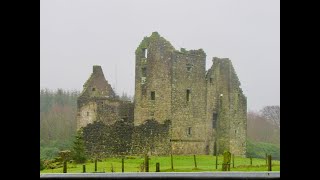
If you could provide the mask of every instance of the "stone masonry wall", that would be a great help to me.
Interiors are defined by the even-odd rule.
[[[134,126],[134,129],[132,137],[132,154],[141,155],[145,154],[154,155],[167,155],[171,153],[170,132],[170,128],[171,122],[168,120],[163,123],[159,123],[158,121],[152,120],[146,120],[143,124],[136,126]]]
[[[172,95],[172,150],[173,154],[203,154],[207,153],[206,142],[206,128],[205,124],[206,116],[206,97],[205,66],[205,62],[206,54],[201,50],[194,50],[186,51],[185,49],[181,49],[181,51],[174,51],[173,59]]]
[[[134,100],[135,104],[134,113],[134,124],[139,125],[148,119],[155,119],[159,122],[163,124],[165,120],[171,119],[171,73],[172,63],[171,59],[172,53],[174,49],[171,44],[159,35],[158,33],[154,32],[150,37],[146,37],[140,44],[136,51],[136,65],[135,88],[135,96]],[[154,92],[154,100],[152,100],[151,93]]]
[[[246,151],[246,97],[244,96],[240,87],[240,83],[230,60],[226,58],[218,59],[220,58],[213,58],[213,65],[208,71],[206,79],[207,79],[207,121],[213,128],[214,114],[216,114],[216,125],[209,134],[213,136],[210,138],[211,144],[217,143],[217,153],[221,154],[223,151],[227,150],[236,155],[244,156]],[[214,147],[211,145],[212,152]]]
[[[77,129],[81,129],[79,128],[84,127],[91,123],[93,123],[96,119],[97,106],[95,102],[90,102],[85,105],[81,106],[78,110],[77,119]]]
[[[230,77],[230,94],[231,98],[230,103],[230,114],[231,118],[230,127],[230,151],[236,154],[241,156],[245,156],[246,152],[247,119],[247,101],[240,87],[240,82],[230,61],[230,72],[231,70]]]

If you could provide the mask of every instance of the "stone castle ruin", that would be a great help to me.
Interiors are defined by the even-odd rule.
[[[212,67],[206,72],[206,53],[201,49],[188,51],[182,48],[179,52],[166,40],[154,31],[151,36],[143,39],[135,53],[135,87],[134,102],[122,101],[115,94],[112,88],[105,78],[101,66],[94,66],[92,74],[84,85],[84,89],[78,99],[77,127],[86,132],[85,144],[91,147],[86,150],[103,153],[120,154],[142,154],[147,153],[160,155],[177,154],[222,154],[225,149],[238,156],[246,156],[247,100],[240,87],[240,82],[230,60],[226,58],[220,58],[214,57]],[[98,138],[91,135],[91,133],[99,134],[94,128],[89,131],[85,128],[99,127],[92,124],[99,124],[104,127]],[[97,144],[91,144],[97,138],[103,139]],[[101,147],[101,151],[97,151],[95,147]],[[119,150],[119,146],[124,147]],[[110,141],[116,139],[118,141]]]

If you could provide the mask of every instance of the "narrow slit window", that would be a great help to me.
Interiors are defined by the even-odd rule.
[[[191,93],[190,89],[187,89],[186,94],[186,98],[187,102],[190,101],[190,93]]]
[[[188,132],[187,132],[190,137],[191,134],[191,127],[188,127]]]
[[[217,120],[217,113],[213,113],[212,122],[212,128],[216,128]]]
[[[143,58],[147,58],[148,49],[146,48],[145,48],[142,50]]]
[[[210,78],[210,84],[213,84],[213,78]]]
[[[151,100],[155,100],[155,91],[151,91]]]

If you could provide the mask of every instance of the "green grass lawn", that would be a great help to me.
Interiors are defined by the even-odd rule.
[[[195,168],[193,155],[189,156],[173,156],[173,161],[174,171],[171,170],[171,160],[170,156],[151,156],[149,162],[149,172],[156,172],[156,163],[159,162],[160,164],[160,172],[200,172],[217,171],[221,171],[221,165],[223,160],[223,156],[218,156],[218,169],[216,169],[215,161],[215,156],[205,155],[197,155],[196,158],[197,164],[197,168]],[[234,169],[232,163],[231,166],[230,171],[267,171],[266,160],[262,159],[252,158],[252,167],[250,164],[250,158],[235,157],[235,162]],[[111,172],[112,165],[114,172],[121,172],[121,158],[108,158],[99,163],[98,161],[97,170],[99,172]],[[124,164],[125,172],[140,172],[140,164],[144,162],[144,157],[132,156],[124,160]],[[82,173],[83,164],[68,164],[68,173]],[[39,172],[41,173],[62,173],[64,168],[60,168],[52,169],[46,169]],[[272,171],[280,171],[280,161],[274,160],[272,162]],[[86,172],[94,172],[94,163],[89,161],[86,165]]]

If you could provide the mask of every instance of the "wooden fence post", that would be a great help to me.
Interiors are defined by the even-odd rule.
[[[124,158],[122,158],[122,174],[124,171]]]
[[[67,173],[67,162],[66,159],[63,163],[63,173]]]
[[[196,155],[194,155],[194,160],[195,168],[197,168]]]
[[[95,159],[95,172],[97,172],[97,159]]]
[[[232,156],[232,161],[233,167],[234,169],[234,153]]]
[[[83,168],[83,173],[86,173],[86,165],[84,163]]]
[[[149,159],[147,153],[145,156],[145,172],[149,172]]]
[[[156,163],[156,172],[160,172],[160,163]]]
[[[270,155],[268,155],[268,171],[272,171],[272,156]]]
[[[173,170],[174,169],[173,166],[173,155],[171,153],[171,169]]]
[[[250,157],[250,164],[252,167],[252,157]]]

